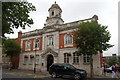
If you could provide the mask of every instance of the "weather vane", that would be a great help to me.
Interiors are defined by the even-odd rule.
[[[56,0],[55,3],[56,5]]]

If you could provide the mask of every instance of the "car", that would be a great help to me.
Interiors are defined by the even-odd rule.
[[[112,73],[112,68],[110,66],[109,68],[105,68],[104,71],[104,72],[111,73]],[[120,66],[118,66],[118,72],[120,72]]]
[[[112,73],[112,68],[110,66],[109,68],[106,68],[105,67],[104,72],[111,73]]]
[[[67,78],[74,78],[75,80],[84,79],[87,77],[87,72],[84,70],[75,68],[75,67],[69,64],[63,63],[56,63],[52,64],[49,68],[49,74],[50,74],[52,78],[60,77]]]

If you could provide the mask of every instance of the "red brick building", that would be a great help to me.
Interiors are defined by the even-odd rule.
[[[59,6],[59,5],[55,3],[56,4],[52,4],[52,6],[48,9],[49,15],[49,17],[47,17],[46,22],[43,28],[44,29],[38,29],[28,32],[24,33],[20,32],[18,34],[18,41],[20,41],[20,44],[22,49],[22,53],[20,54],[19,61],[19,68],[22,69],[26,69],[33,70],[35,66],[37,70],[40,71],[44,71],[48,70],[49,66],[53,63],[68,63],[73,65],[78,68],[87,70],[88,74],[90,72],[89,55],[78,55],[75,53],[74,53],[77,49],[76,50],[75,44],[73,40],[75,31],[80,25],[81,22],[96,20],[98,20],[97,16],[95,15],[91,18],[86,19],[82,20],[80,20],[68,23],[64,23],[63,19],[61,18],[62,10]],[[101,53],[97,53],[99,54],[93,56],[94,72],[96,75],[100,75],[102,72],[100,71],[101,67],[101,61],[100,63],[101,56],[100,58]],[[36,63],[36,67],[35,65]]]

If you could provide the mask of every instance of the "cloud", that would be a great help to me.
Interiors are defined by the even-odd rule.
[[[118,38],[118,11],[117,13],[118,7],[118,0],[56,0],[57,4],[59,4],[59,5],[61,8],[63,12],[62,13],[62,17],[66,24],[66,22],[71,22],[84,19],[89,18],[91,18],[94,14],[98,15],[99,20],[98,21],[100,24],[108,26],[108,30],[110,31],[112,37],[111,38],[110,43],[115,45],[114,47],[109,50],[110,51],[105,52],[107,56],[108,55],[114,53],[119,53],[117,52],[118,40],[117,42]],[[32,30],[39,29],[43,28],[46,18],[47,17],[49,13],[48,12],[49,7],[54,3],[54,0],[27,0],[32,3],[33,3],[34,6],[35,4],[37,11],[35,12],[33,12],[30,14],[34,21],[34,26],[33,24],[31,28],[27,27],[26,26],[26,30],[21,30],[24,32],[30,31]],[[20,30],[14,30],[16,31],[15,36],[11,35],[13,36],[10,35],[10,37],[17,37],[17,32]]]

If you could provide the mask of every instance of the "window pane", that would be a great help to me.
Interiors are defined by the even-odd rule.
[[[90,58],[90,56],[86,54],[85,56],[84,54],[84,63],[88,63],[90,60],[89,56]]]
[[[28,60],[28,58],[24,58],[24,64],[27,64]]]
[[[64,63],[69,63],[69,55],[68,57],[67,53],[64,53]]]
[[[68,33],[65,37],[65,44],[71,44],[72,42],[72,36],[69,34]]]
[[[53,45],[53,37],[48,37],[48,45]]]
[[[35,43],[34,48],[39,48],[39,40],[37,40],[39,39],[35,40],[35,41],[34,45]]]
[[[73,63],[79,63],[79,55],[78,57],[77,53],[73,53]]]
[[[30,58],[30,62],[28,63],[33,64],[34,60],[34,58]]]
[[[30,49],[30,47],[31,43],[29,39],[26,43],[26,49]]]

